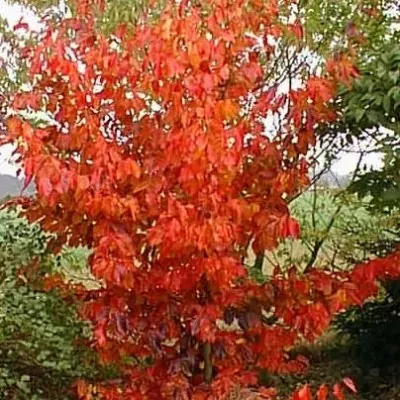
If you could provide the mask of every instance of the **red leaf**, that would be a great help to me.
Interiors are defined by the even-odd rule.
[[[333,393],[335,397],[339,400],[344,400],[345,398],[341,387],[340,384],[335,384],[333,388]]]
[[[298,238],[300,235],[300,227],[297,221],[293,218],[288,215],[280,219],[279,223],[280,235],[282,238],[287,238],[289,237],[294,238]]]
[[[293,400],[312,400],[312,394],[309,385],[306,385],[303,387],[294,394],[294,396]]]
[[[321,385],[317,392],[317,400],[327,400],[328,394],[328,387],[325,385]]]
[[[14,31],[21,30],[29,30],[29,24],[25,22],[23,22],[23,17],[21,17],[21,19],[14,25],[13,29]]]
[[[300,40],[303,38],[304,34],[303,26],[301,25],[300,21],[297,20],[295,23],[289,26],[290,31],[291,31],[298,40]]]
[[[212,91],[214,88],[215,82],[214,84],[214,79],[213,75],[209,73],[205,73],[203,76],[203,86],[205,91],[208,92],[212,92]]]
[[[94,330],[94,335],[97,342],[99,346],[103,346],[107,341],[105,329],[105,324],[104,322],[100,322]]]
[[[344,84],[349,85],[351,80],[359,76],[359,72],[353,60],[352,60],[346,55],[340,54],[327,61],[327,71],[336,79]]]
[[[21,191],[21,195],[24,192],[31,182],[33,178],[34,168],[33,158],[28,158],[25,160],[24,167],[25,174],[24,183]]]
[[[40,195],[46,198],[50,195],[53,189],[53,187],[48,177],[40,177],[38,180],[38,188]]]

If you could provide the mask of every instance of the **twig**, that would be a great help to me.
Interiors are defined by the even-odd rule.
[[[211,356],[212,350],[210,342],[206,342],[204,345],[204,351],[203,349],[204,355],[204,373],[205,381],[207,384],[211,384],[212,380],[212,363]]]

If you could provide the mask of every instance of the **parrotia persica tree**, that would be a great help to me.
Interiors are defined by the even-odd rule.
[[[351,50],[331,55],[323,72],[302,61],[297,67],[296,84],[281,85],[272,69],[282,42],[292,40],[294,50],[304,34],[300,19],[296,19],[296,1],[212,0],[150,4],[133,28],[122,25],[106,36],[96,31],[96,22],[105,6],[102,2],[79,2],[75,16],[47,27],[36,47],[28,53],[32,91],[14,94],[13,105],[16,116],[9,118],[7,140],[15,143],[23,164],[27,184],[34,178],[38,195],[24,203],[26,216],[58,235],[53,244],[55,251],[63,244],[88,246],[94,250],[89,263],[93,274],[105,283],[102,288],[85,292],[82,314],[93,323],[93,344],[105,362],[119,363],[125,379],[98,387],[105,399],[226,399],[236,387],[256,386],[259,371],[286,373],[303,371],[308,362],[301,357],[291,359],[290,350],[300,338],[313,339],[326,329],[333,314],[376,293],[376,278],[398,274],[399,255],[357,266],[352,271],[333,273],[310,267],[304,275],[276,269],[273,278],[261,284],[251,279],[244,261],[250,245],[257,254],[275,246],[282,238],[299,235],[299,226],[289,213],[286,201],[307,182],[306,152],[315,144],[314,127],[337,118],[330,104],[339,83],[349,84],[357,74]],[[35,128],[18,116],[18,109],[42,110],[53,118],[53,123]],[[273,138],[265,134],[264,118],[268,115],[273,116],[277,127]],[[307,385],[295,394],[294,399],[309,400],[313,397]],[[90,399],[89,387],[80,381],[78,386],[80,397]],[[259,398],[274,397],[273,388],[258,389]],[[328,387],[322,386],[317,395],[319,400],[328,399]],[[343,399],[342,387],[336,384],[332,393],[339,399]]]

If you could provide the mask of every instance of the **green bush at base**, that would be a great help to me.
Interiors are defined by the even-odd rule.
[[[41,231],[39,226],[29,224],[26,220],[19,217],[17,211],[3,210],[0,214],[0,399],[13,400],[62,400],[71,398],[71,385],[75,380],[84,378],[89,379],[99,373],[94,357],[84,344],[89,339],[90,331],[88,326],[78,319],[75,306],[66,302],[55,292],[47,292],[41,289],[39,277],[49,273],[59,264],[60,258],[47,253],[46,246],[49,237]],[[30,267],[25,273],[20,271],[22,266],[33,265],[32,261],[36,267]]]

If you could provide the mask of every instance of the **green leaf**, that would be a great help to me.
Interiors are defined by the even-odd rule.
[[[384,96],[383,101],[383,107],[386,112],[386,113],[390,113],[391,101],[391,99],[389,95],[388,94]]]
[[[382,198],[386,201],[400,201],[400,188],[398,187],[394,187],[387,190],[382,193]]]
[[[400,51],[394,51],[390,56],[390,62],[393,66],[393,64],[397,66],[398,63],[400,63]]]
[[[358,108],[360,109],[356,109],[354,115],[355,113],[355,119],[358,124],[361,121],[365,114],[365,109]]]
[[[370,122],[374,124],[378,123],[379,121],[379,113],[373,110],[369,110],[367,113],[367,117]]]
[[[397,84],[399,80],[400,71],[398,70],[396,71],[390,71],[388,74],[389,80],[390,80],[392,84]]]

